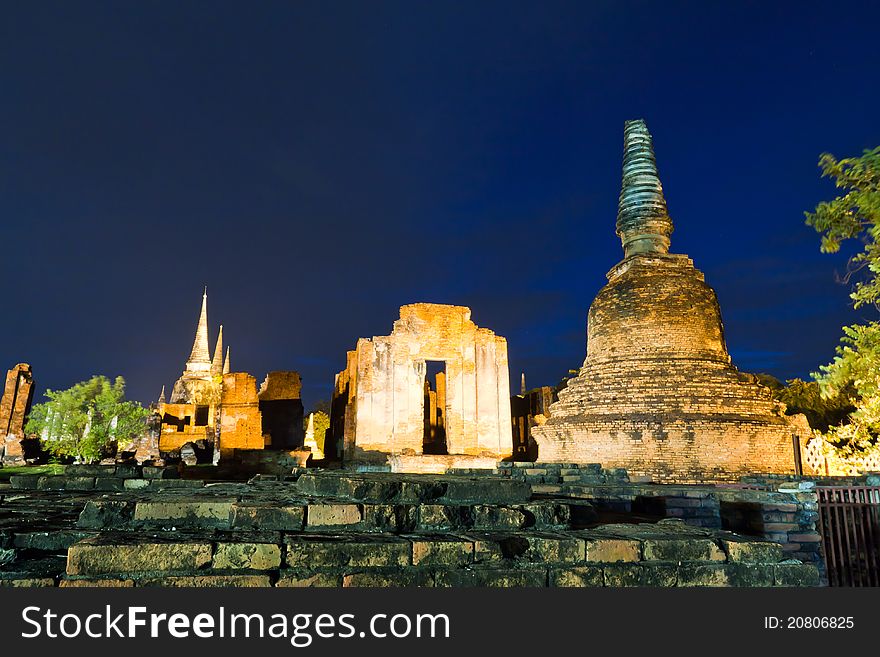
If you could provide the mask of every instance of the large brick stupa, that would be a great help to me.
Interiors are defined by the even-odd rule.
[[[587,356],[578,376],[570,380],[550,409],[550,418],[532,431],[539,448],[538,461],[600,463],[606,467],[622,467],[637,475],[648,475],[660,482],[731,481],[746,473],[794,473],[797,436],[804,442],[810,431],[803,416],[790,417],[754,375],[741,373],[733,366],[726,347],[721,316],[715,293],[687,256],[668,253],[673,228],[657,172],[651,137],[642,119],[625,123],[623,176],[616,230],[623,243],[624,257],[607,275],[608,283],[594,299],[588,314]]]

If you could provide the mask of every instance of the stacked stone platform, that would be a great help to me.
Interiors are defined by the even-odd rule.
[[[204,486],[204,482],[200,480],[181,479],[177,467],[138,465],[71,465],[65,467],[61,474],[47,475],[43,474],[31,475],[23,474],[10,477],[11,488],[19,490],[93,491],[158,490],[169,488],[198,488]]]
[[[736,586],[808,585],[819,582],[816,568],[787,559],[781,545],[669,519],[656,523],[599,525],[590,501],[533,494],[528,484],[511,476],[414,476],[308,471],[293,481],[259,479],[246,483],[209,484],[197,489],[97,491],[10,490],[0,501],[0,554],[13,555],[0,569],[0,585],[57,586]]]

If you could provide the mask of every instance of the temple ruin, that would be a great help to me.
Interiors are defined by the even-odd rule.
[[[559,400],[550,407],[551,418],[532,432],[539,446],[539,461],[600,463],[605,467],[621,467],[636,475],[649,475],[657,481],[682,482],[732,480],[749,473],[795,473],[798,441],[810,435],[804,416],[785,416],[784,408],[753,375],[739,372],[731,363],[725,341],[719,306],[714,292],[687,256],[669,253],[672,225],[656,168],[651,137],[643,120],[626,122],[622,181],[616,230],[623,244],[624,258],[607,273],[608,283],[597,295],[588,313],[587,356],[579,373],[559,394]]]
[[[400,320],[395,321],[391,335],[358,340],[356,350],[348,352],[346,368],[336,376],[331,416],[331,441],[341,446],[345,462],[385,465],[398,472],[443,472],[452,467],[493,468],[497,460],[510,455],[512,444],[506,339],[473,324],[469,307],[418,303],[400,307]],[[432,380],[428,369],[439,368]]]
[[[192,350],[182,375],[174,384],[170,400],[166,402],[164,386],[156,407],[161,418],[159,437],[159,452],[176,459],[185,445],[211,453],[213,460],[231,458],[238,452],[268,449],[291,450],[302,447],[304,439],[300,375],[292,371],[275,371],[268,374],[258,390],[255,377],[245,372],[230,372],[230,347],[223,351],[223,328],[221,324],[212,358],[210,354],[207,312],[207,294],[205,290]]]
[[[25,464],[25,457],[22,442],[25,438],[24,429],[26,418],[30,410],[34,392],[34,388],[31,367],[28,363],[19,363],[7,372],[0,407],[0,464],[9,466]]]
[[[546,422],[551,404],[557,400],[557,390],[550,386],[543,386],[527,390],[524,372],[521,376],[520,393],[511,397],[511,402],[513,450],[512,459],[516,461],[535,461],[538,456],[537,444],[532,436],[532,428]]]

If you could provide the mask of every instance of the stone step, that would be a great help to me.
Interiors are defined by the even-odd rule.
[[[324,498],[279,502],[257,497],[249,498],[195,495],[166,497],[156,496],[145,499],[115,497],[87,501],[76,524],[79,530],[99,530],[103,529],[136,531],[152,529],[211,529],[305,531],[339,531],[396,533],[415,531],[487,529],[514,530],[553,529],[587,525],[597,517],[588,503],[549,500],[507,505],[475,504],[372,504],[349,502]]]
[[[608,525],[586,530],[560,531],[488,531],[409,533],[397,535],[358,533],[341,534],[225,531],[211,535],[177,532],[139,533],[107,532],[77,541],[68,549],[67,574],[93,576],[171,573],[209,568],[216,570],[276,571],[283,567],[295,570],[395,567],[424,567],[465,568],[489,564],[508,567],[531,564],[582,565],[611,563],[666,564],[737,564],[741,566],[774,566],[785,561],[779,544],[739,537],[730,533],[689,527],[679,522],[663,522],[656,524]]]
[[[156,477],[141,477],[101,476],[60,474],[58,475],[17,475],[10,477],[10,484],[13,489],[23,490],[70,491],[96,491],[161,490],[175,488],[193,489],[205,486],[203,481]],[[96,468],[113,466],[93,466]]]
[[[491,475],[473,476],[439,475],[411,475],[372,473],[355,473],[324,471],[302,474],[297,480],[297,486],[304,495],[386,503],[451,503],[480,502],[486,504],[501,504],[527,502],[531,496],[531,488],[524,482],[514,481],[509,478]]]
[[[739,564],[695,564],[643,563],[639,564],[594,564],[575,566],[552,566],[537,564],[515,567],[476,566],[468,568],[420,567],[377,567],[348,569],[313,569],[307,570],[281,569],[274,573],[231,574],[210,569],[185,573],[128,577],[108,576],[63,576],[57,584],[62,587],[290,587],[583,587],[723,587],[815,586],[819,583],[816,568],[799,564],[781,564],[761,566],[746,566]],[[29,586],[54,586],[53,578],[8,580],[6,585]]]

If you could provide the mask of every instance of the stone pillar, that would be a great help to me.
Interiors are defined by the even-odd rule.
[[[8,371],[2,398],[0,402],[0,451],[3,465],[21,465],[25,463],[21,442],[24,438],[24,426],[26,418],[29,412],[33,396],[33,381],[30,364],[20,363]]]
[[[438,372],[436,376],[436,416],[435,421],[443,441],[445,443],[447,439],[446,422],[446,377],[445,372]]]

